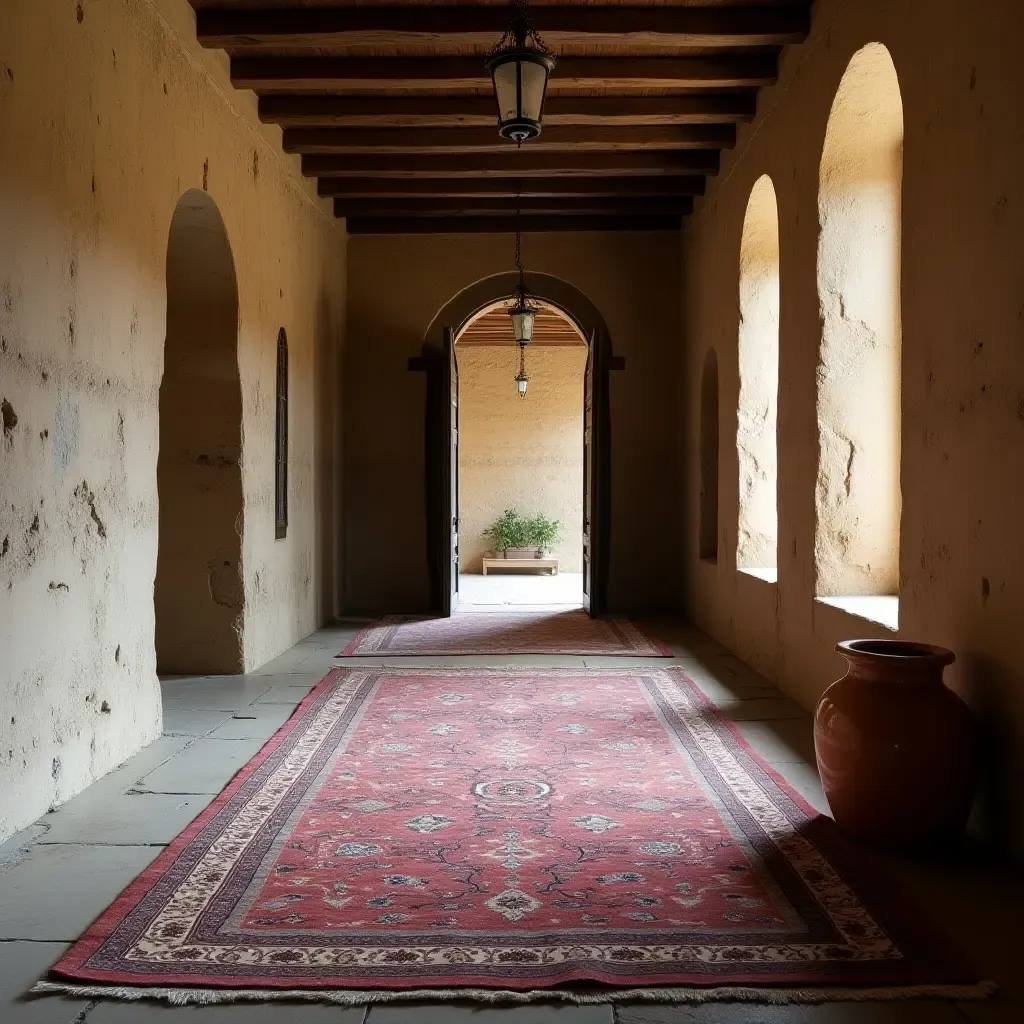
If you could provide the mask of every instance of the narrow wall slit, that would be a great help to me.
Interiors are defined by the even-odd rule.
[[[237,359],[238,299],[233,257],[223,223],[212,199],[205,193],[194,189],[181,196],[172,220],[167,253],[167,329],[159,404],[159,452],[157,468],[159,507],[159,543],[154,593],[157,665],[161,673],[209,674],[242,672],[243,587],[241,569],[243,498],[241,471],[241,390]]]

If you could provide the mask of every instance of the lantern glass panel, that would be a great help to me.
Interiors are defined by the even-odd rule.
[[[529,343],[532,339],[535,318],[536,314],[533,310],[520,310],[512,313],[511,316],[515,340],[518,343]]]
[[[522,117],[540,123],[548,76],[548,70],[543,64],[532,61],[523,61],[521,65],[522,85]]]
[[[517,77],[520,64],[513,59],[493,67],[492,73],[495,93],[497,100],[499,115],[499,120],[503,122],[516,119],[519,113],[519,95]]]

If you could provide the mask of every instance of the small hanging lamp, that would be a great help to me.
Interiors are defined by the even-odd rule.
[[[537,313],[537,305],[530,295],[525,284],[525,273],[521,253],[521,234],[519,202],[517,196],[517,217],[516,228],[515,261],[519,276],[515,292],[513,305],[508,310],[511,320],[515,342],[519,345],[520,356],[518,373],[515,378],[520,397],[525,399],[529,379],[525,370],[525,347],[531,342]]]
[[[542,110],[549,76],[555,65],[555,60],[537,32],[531,17],[528,0],[513,0],[514,9],[508,28],[491,52],[486,65],[491,77],[498,108],[499,135],[520,144],[538,136],[541,131]]]

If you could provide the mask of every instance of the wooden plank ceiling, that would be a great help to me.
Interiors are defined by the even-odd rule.
[[[458,338],[458,346],[463,347],[503,347],[514,348],[516,344],[508,312],[508,303],[503,302],[483,311],[463,329]],[[573,322],[555,308],[539,302],[539,309],[535,322],[531,346],[585,346],[586,341]]]
[[[467,0],[455,5],[419,0],[193,0],[200,43],[229,53],[234,85],[257,92],[261,119],[282,126],[285,151],[302,155],[302,166],[353,233],[515,230],[517,204],[524,230],[605,229],[676,229],[719,166],[721,151],[734,145],[737,124],[754,117],[758,89],[775,81],[781,48],[807,38],[812,0],[534,0],[533,15],[537,28],[558,59],[545,101],[543,134],[520,149],[497,135],[495,102],[483,60],[510,20],[509,0]]]

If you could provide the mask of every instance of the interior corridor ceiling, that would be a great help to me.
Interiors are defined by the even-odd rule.
[[[350,233],[514,230],[518,200],[523,230],[606,229],[676,229],[719,166],[721,151],[735,144],[737,125],[754,117],[759,88],[775,83],[782,47],[806,40],[812,0],[632,0],[628,3],[584,0],[533,0],[533,15],[538,31],[557,57],[544,109],[543,134],[520,149],[497,134],[496,106],[484,59],[509,22],[509,0],[441,4],[428,0],[338,2],[334,0],[193,0],[200,43],[229,53],[233,84],[257,93],[261,120],[282,126],[284,150],[301,155],[304,174],[317,178],[320,195],[334,199],[336,215],[347,218]]]

